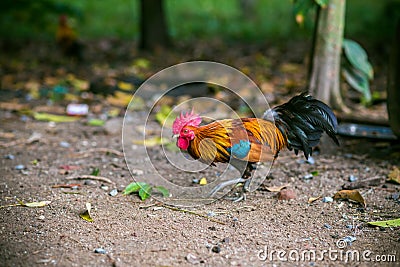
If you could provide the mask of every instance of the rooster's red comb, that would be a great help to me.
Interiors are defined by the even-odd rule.
[[[172,127],[173,131],[173,134],[179,134],[179,133],[182,128],[183,127],[187,125],[194,126],[198,126],[201,122],[202,121],[201,117],[197,114],[195,114],[193,108],[192,111],[190,113],[188,112],[185,114],[182,112],[175,120]]]

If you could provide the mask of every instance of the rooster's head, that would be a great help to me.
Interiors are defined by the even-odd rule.
[[[190,114],[188,111],[185,115],[182,111],[181,115],[176,118],[174,122],[172,127],[174,136],[178,137],[177,144],[179,148],[186,150],[189,146],[189,142],[195,138],[194,134],[193,127],[198,127],[202,120],[200,116],[199,115],[194,113],[193,108]]]

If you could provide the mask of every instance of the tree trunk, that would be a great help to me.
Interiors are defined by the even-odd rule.
[[[395,37],[393,43],[390,59],[390,63],[388,79],[387,96],[387,105],[390,125],[395,135],[396,135],[400,138],[400,84],[400,48],[400,19],[398,19],[396,28]]]
[[[157,48],[162,47],[166,47],[170,45],[170,42],[168,34],[167,27],[164,10],[163,0],[140,0],[141,8],[141,12],[140,27],[141,35],[140,44],[140,48],[148,50]]]
[[[347,111],[341,96],[340,85],[340,60],[342,48],[345,9],[346,1],[344,0],[330,0],[326,8],[321,9],[319,13],[319,17],[316,34],[315,43],[315,50],[313,54],[312,65],[312,71],[309,83],[309,92],[315,97],[336,109]]]

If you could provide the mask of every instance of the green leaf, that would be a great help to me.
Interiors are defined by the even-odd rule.
[[[166,187],[161,186],[157,186],[155,187],[154,188],[154,189],[161,193],[163,196],[164,197],[169,197],[170,193],[169,193],[168,189],[164,188]]]
[[[170,151],[174,152],[178,152],[181,150],[177,147],[176,142],[169,142],[165,144],[165,148]]]
[[[351,87],[363,94],[364,99],[368,104],[372,99],[371,94],[369,86],[369,82],[367,76],[363,73],[359,71],[358,71],[350,66],[344,65],[342,71],[343,75],[345,79],[349,84]]]
[[[103,126],[105,123],[105,121],[100,119],[90,119],[87,124],[91,126]]]
[[[151,191],[152,191],[152,187],[148,184],[144,184],[139,191],[139,195],[141,199],[141,200],[145,200],[150,197]]]
[[[78,118],[80,117],[75,117],[67,116],[57,115],[46,113],[38,113],[36,111],[33,115],[34,119],[41,121],[45,121],[60,122],[73,122],[80,119]]]
[[[132,183],[127,186],[126,187],[123,192],[124,195],[126,195],[137,192],[143,187],[145,187],[143,186],[147,184],[143,182],[134,182]]]
[[[100,172],[99,168],[95,168],[92,172],[91,175],[96,176],[98,176]]]
[[[396,219],[383,221],[380,221],[368,222],[368,224],[381,227],[400,227],[400,218]]]
[[[328,4],[329,0],[314,0],[316,4],[318,4],[321,8],[325,8]]]
[[[319,175],[319,171],[315,170],[317,171],[313,171],[310,173],[314,176],[318,176]]]
[[[167,105],[163,105],[159,111],[159,112],[156,113],[155,117],[157,121],[160,125],[164,126],[164,125],[168,127],[172,127],[173,122],[175,119],[175,118],[174,114],[171,113],[172,109]]]
[[[148,60],[144,58],[139,58],[137,59],[133,62],[133,66],[137,68],[148,69],[150,66],[151,65],[149,60]]]
[[[368,62],[368,57],[366,51],[357,43],[353,41],[348,39],[344,39],[343,42],[343,47],[345,54],[346,57],[354,68],[360,71],[364,74],[370,79],[372,79],[374,74],[373,73],[373,69],[369,61]]]
[[[166,138],[162,138],[158,136],[156,136],[147,138],[144,140],[136,139],[138,140],[132,140],[132,141],[134,144],[143,145],[147,147],[152,147],[168,143],[169,142]]]

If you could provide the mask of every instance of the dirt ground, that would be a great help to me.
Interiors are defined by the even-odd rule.
[[[122,195],[122,190],[134,180],[141,181],[154,174],[151,164],[171,181],[188,188],[194,187],[193,180],[206,177],[211,181],[224,165],[193,174],[175,170],[162,155],[160,146],[151,147],[146,153],[136,145],[126,152],[128,165],[134,176],[129,171],[122,153],[121,131],[123,116],[114,117],[111,126],[88,126],[84,120],[67,123],[53,123],[38,121],[9,110],[0,110],[0,206],[0,266],[256,266],[332,266],[359,265],[400,266],[400,229],[391,227],[383,228],[369,226],[366,222],[399,218],[400,211],[399,185],[386,182],[389,172],[400,163],[400,144],[388,141],[339,137],[341,145],[337,147],[329,140],[324,140],[313,156],[314,164],[304,162],[302,155],[296,156],[292,152],[284,151],[272,168],[265,181],[257,191],[249,193],[245,201],[237,202],[221,199],[206,205],[176,208],[165,205],[154,197],[142,202],[137,195]],[[321,198],[309,204],[310,197],[331,197],[348,183],[351,175],[358,179],[352,184],[374,179],[357,188],[366,201],[366,207],[352,201],[338,200],[323,202]],[[94,180],[68,180],[67,177],[91,174],[97,167],[100,175],[110,179],[112,183]],[[271,187],[286,185],[288,190],[297,194],[292,200],[279,200],[276,192],[270,192]],[[49,205],[40,208],[8,205],[17,204],[19,199],[24,202],[52,201]],[[86,203],[91,203],[93,223],[84,220],[79,216],[85,209]],[[132,113],[133,125],[144,124],[143,114],[137,111]],[[53,187],[57,184],[79,184],[78,189]],[[119,190],[116,196],[109,195],[112,189]],[[313,177],[303,178],[313,172]]]
[[[339,250],[335,242],[347,236],[357,237],[350,246],[341,250],[371,251],[371,261],[377,255],[395,255],[396,263],[385,263],[389,265],[399,264],[400,236],[399,229],[370,227],[364,222],[398,217],[400,209],[398,196],[399,186],[384,183],[388,173],[399,161],[399,149],[389,143],[364,140],[341,139],[341,147],[333,150],[330,145],[313,158],[317,161],[312,165],[303,163],[289,152],[283,154],[260,189],[247,195],[247,200],[237,203],[221,199],[211,204],[187,209],[199,214],[211,216],[213,220],[193,214],[157,205],[158,201],[153,198],[143,202],[135,195],[124,196],[120,193],[113,197],[108,194],[114,187],[121,190],[133,180],[125,164],[123,157],[90,150],[94,148],[107,148],[121,151],[121,138],[118,133],[111,135],[97,127],[86,126],[79,122],[59,124],[54,127],[46,122],[20,122],[15,116],[1,112],[2,133],[12,133],[15,140],[26,140],[34,133],[39,133],[42,137],[36,142],[1,148],[1,205],[16,203],[17,198],[26,202],[49,200],[50,205],[41,208],[9,207],[1,209],[1,266],[140,266],[170,266],[199,264],[206,266],[223,266],[228,265],[249,266],[281,264],[275,253],[271,258],[265,258],[266,251],[281,250],[289,253],[308,251]],[[308,197],[331,196],[347,182],[351,173],[362,180],[374,177],[382,178],[378,185],[359,188],[367,203],[367,208],[362,208],[359,204],[342,201],[325,203],[320,200],[308,205]],[[115,185],[95,181],[91,183],[66,180],[70,175],[89,174],[97,166],[100,170],[100,175],[109,177]],[[295,199],[287,201],[278,200],[275,192],[267,192],[264,187],[286,185],[298,195]],[[334,254],[329,258],[299,261],[299,265],[346,265],[345,259],[336,259]],[[91,202],[93,222],[85,221],[78,216],[85,210],[85,202]],[[81,183],[78,190],[55,188],[51,186],[66,183]],[[147,175],[147,168],[137,162],[136,170],[143,170],[134,178]],[[71,170],[64,174],[59,167],[64,165],[78,166],[77,170]],[[318,169],[319,175],[310,179],[303,179],[304,175]],[[98,254],[93,251],[98,248],[103,248],[107,254]],[[87,155],[75,155],[80,151],[92,151]],[[26,166],[22,171],[14,168],[19,164]],[[60,146],[61,141],[70,143],[69,147]],[[364,260],[360,263],[350,259],[355,264],[367,264]],[[13,154],[13,160],[4,157]],[[203,172],[198,177],[208,175]],[[192,182],[188,176],[188,186]]]

